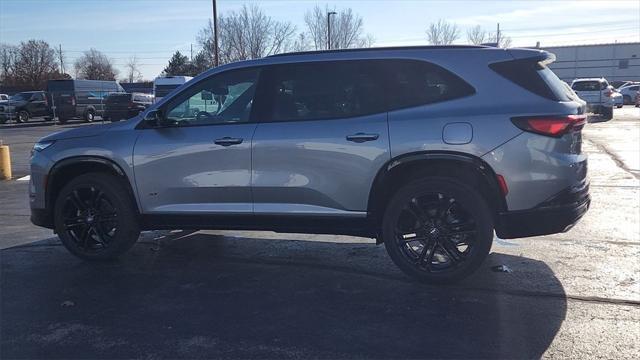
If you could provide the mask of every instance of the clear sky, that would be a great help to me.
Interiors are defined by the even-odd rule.
[[[505,35],[512,37],[514,46],[533,46],[539,40],[543,46],[577,44],[640,41],[640,0],[560,1],[395,1],[387,0],[329,1],[271,0],[256,1],[218,0],[219,14],[239,9],[245,3],[256,3],[270,16],[278,20],[291,21],[300,32],[304,30],[304,12],[318,4],[342,9],[350,7],[364,19],[365,32],[374,36],[376,46],[426,44],[425,31],[429,24],[441,18],[458,24],[463,31],[458,43],[466,42],[466,29],[477,24],[494,31],[498,21]],[[196,48],[195,38],[199,29],[205,26],[212,13],[211,0],[0,0],[0,42],[14,44],[33,38],[46,40],[53,46],[62,45],[68,66],[87,49],[93,47],[107,54],[114,61],[124,77],[124,63],[134,54],[138,57],[143,75],[147,79],[153,79],[164,67],[173,51],[179,50],[188,55],[191,43]]]

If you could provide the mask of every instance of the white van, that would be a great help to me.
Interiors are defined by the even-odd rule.
[[[186,76],[166,76],[162,77],[157,77],[154,81],[154,88],[155,102],[159,101],[173,90],[178,87],[182,85],[192,79],[192,77]]]

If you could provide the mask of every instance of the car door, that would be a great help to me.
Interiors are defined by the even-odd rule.
[[[385,110],[384,89],[374,61],[347,61],[300,63],[271,66],[265,71],[265,84],[261,91],[266,99],[265,117],[260,118],[253,140],[252,186],[254,201],[254,213],[258,215],[291,214],[315,216],[365,216],[370,189],[378,170],[390,159],[389,152],[387,117]]]
[[[31,116],[42,116],[47,115],[48,111],[47,102],[44,93],[34,93],[31,98],[28,107]]]
[[[167,126],[142,129],[134,149],[134,171],[142,212],[150,214],[250,214],[252,210],[251,183],[251,141],[256,125],[251,116],[253,98],[260,71],[256,68],[226,71],[198,82],[177,94],[158,111]]]

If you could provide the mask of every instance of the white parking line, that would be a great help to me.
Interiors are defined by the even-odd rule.
[[[30,179],[30,175],[29,175],[16,179],[16,181],[29,181]]]

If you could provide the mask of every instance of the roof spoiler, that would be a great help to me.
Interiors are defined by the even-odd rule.
[[[511,56],[512,55],[515,60],[522,60],[529,59],[533,61],[539,62],[544,65],[548,65],[556,60],[555,54],[542,50],[537,49],[519,48],[513,48],[507,50]]]

